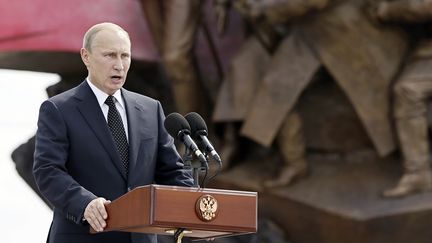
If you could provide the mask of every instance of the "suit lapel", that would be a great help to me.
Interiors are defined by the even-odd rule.
[[[136,164],[140,143],[139,128],[139,120],[140,120],[138,115],[140,110],[140,106],[138,105],[136,100],[132,98],[128,91],[122,88],[122,93],[125,103],[128,120],[129,148],[129,174],[133,173]]]
[[[105,119],[95,96],[88,85],[87,82],[83,82],[79,87],[75,96],[75,97],[82,102],[78,102],[78,109],[95,134],[98,139],[103,146],[106,151],[109,155],[114,166],[122,176],[125,181],[127,181],[126,174],[122,165],[122,163],[113,139]]]

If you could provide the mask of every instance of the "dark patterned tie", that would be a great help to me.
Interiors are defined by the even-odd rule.
[[[128,174],[128,163],[129,155],[127,138],[121,117],[115,105],[114,97],[109,95],[105,102],[109,106],[108,117],[108,125],[111,131],[117,147],[122,162],[125,169],[126,175]]]

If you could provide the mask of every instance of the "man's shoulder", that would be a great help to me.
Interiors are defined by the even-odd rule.
[[[69,101],[75,97],[81,85],[79,85],[73,88],[56,95],[48,99],[51,102],[59,106],[69,103]]]
[[[160,102],[159,101],[155,99],[148,96],[131,91],[124,89],[123,90],[124,92],[124,96],[128,98],[136,101],[141,104],[151,104],[156,105]]]

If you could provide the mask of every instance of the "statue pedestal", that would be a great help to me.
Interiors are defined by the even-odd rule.
[[[401,174],[401,165],[398,159],[390,158],[385,160],[377,158],[366,153],[347,158],[340,156],[308,156],[312,168],[309,177],[301,180],[288,187],[273,189],[263,189],[260,184],[267,178],[271,177],[276,168],[277,161],[245,161],[240,165],[217,177],[217,185],[232,189],[237,188],[258,191],[260,196],[259,203],[260,214],[270,217],[284,229],[292,242],[297,243],[381,243],[385,242],[400,243],[412,242],[421,243],[429,243],[432,238],[432,233],[430,221],[432,217],[432,193],[415,194],[404,198],[396,199],[388,199],[381,197],[381,192],[395,185]]]

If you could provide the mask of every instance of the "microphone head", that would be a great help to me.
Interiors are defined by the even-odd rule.
[[[207,128],[206,124],[204,120],[198,113],[194,112],[191,112],[187,114],[186,113],[185,118],[189,124],[189,125],[191,129],[192,136],[197,137],[198,135],[202,135],[207,136]]]
[[[176,138],[181,139],[180,134],[181,133],[186,134],[190,134],[191,129],[187,121],[181,114],[177,113],[171,113],[165,118],[164,125],[165,128],[172,137]]]

